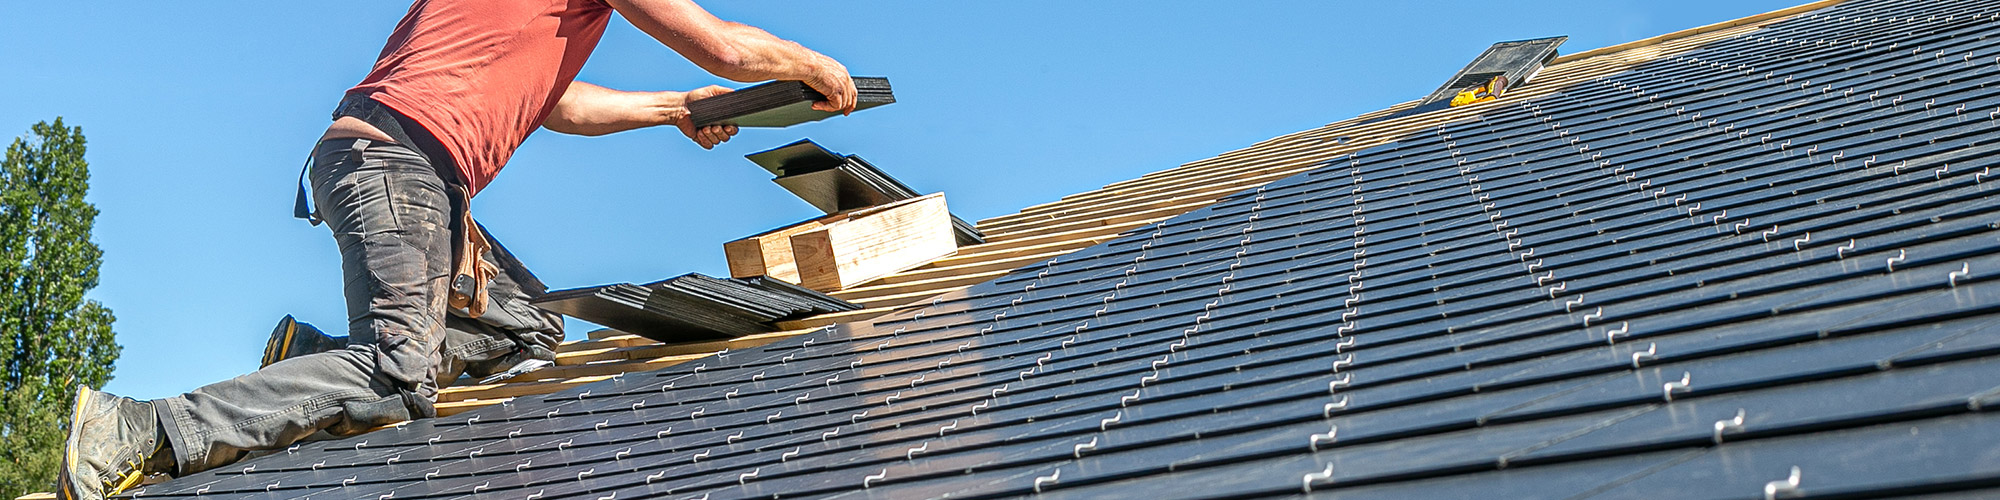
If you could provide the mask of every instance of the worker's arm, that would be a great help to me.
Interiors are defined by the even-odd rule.
[[[550,130],[562,133],[592,136],[660,125],[676,125],[686,135],[704,148],[709,148],[726,141],[738,131],[735,125],[714,125],[698,128],[693,126],[686,102],[728,92],[727,87],[711,86],[687,92],[631,92],[614,90],[583,82],[577,81],[571,83],[543,125]]]
[[[608,0],[609,4],[637,27],[712,74],[739,82],[771,80],[800,80],[827,96],[827,101],[814,103],[813,108],[825,111],[846,113],[854,111],[856,92],[845,67],[832,59],[793,42],[778,38],[758,28],[718,19],[690,0]]]

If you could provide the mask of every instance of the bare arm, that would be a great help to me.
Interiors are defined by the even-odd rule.
[[[550,130],[562,133],[592,136],[660,125],[676,125],[686,135],[704,148],[709,148],[726,141],[738,131],[734,125],[694,128],[685,105],[687,101],[729,92],[725,87],[712,86],[688,92],[631,92],[614,90],[578,81],[570,84],[543,125]]]
[[[815,103],[814,108],[826,111],[851,112],[855,104],[855,90],[845,67],[828,57],[754,27],[719,19],[689,0],[606,0],[637,27],[702,68],[720,77],[743,82],[767,80],[800,80],[827,96],[827,102]]]

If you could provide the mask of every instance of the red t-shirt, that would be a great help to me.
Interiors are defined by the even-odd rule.
[[[475,194],[492,181],[519,145],[545,121],[600,39],[614,11],[600,0],[416,0],[390,37],[371,73],[349,92],[362,93],[414,120],[438,139],[453,158],[461,178]]]

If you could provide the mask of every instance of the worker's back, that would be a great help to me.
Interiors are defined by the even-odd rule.
[[[613,12],[609,6],[597,0],[521,0],[497,2],[470,0],[422,0],[415,2],[389,38],[371,73],[350,92],[363,94],[403,114],[433,134],[455,161],[460,176],[474,193],[490,182],[525,138],[540,127],[597,44]]]

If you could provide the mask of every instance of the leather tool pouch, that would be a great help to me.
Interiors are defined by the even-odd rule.
[[[491,251],[491,247],[480,226],[473,218],[469,209],[470,200],[467,190],[453,183],[452,189],[457,199],[459,219],[456,224],[454,247],[455,260],[449,286],[448,303],[450,307],[465,310],[469,318],[477,318],[483,315],[489,303],[487,288],[500,268],[481,257]]]

